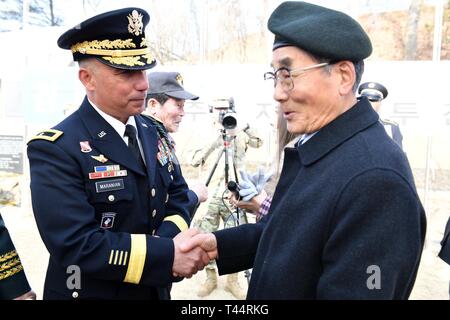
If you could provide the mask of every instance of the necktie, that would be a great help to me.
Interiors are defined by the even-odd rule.
[[[295,147],[297,148],[302,145],[304,140],[305,140],[303,136],[302,138],[301,138],[295,143]]]
[[[127,126],[126,124],[125,136],[129,137],[128,138],[128,147],[137,161],[139,165],[140,165],[142,169],[145,169],[145,165],[142,158],[137,139],[136,132],[136,128],[132,125],[128,124]]]

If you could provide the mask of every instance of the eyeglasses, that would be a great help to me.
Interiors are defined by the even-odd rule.
[[[278,69],[274,72],[266,72],[264,75],[264,80],[274,80],[274,87],[276,87],[277,83],[280,83],[282,90],[286,92],[291,91],[294,87],[293,77],[296,77],[301,75],[312,69],[321,68],[330,64],[331,63],[322,63],[318,64],[303,68],[299,68],[291,70],[286,67],[282,67]]]

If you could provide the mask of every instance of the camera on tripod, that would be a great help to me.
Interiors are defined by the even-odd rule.
[[[210,114],[215,109],[219,111],[219,122],[225,130],[234,130],[237,126],[237,121],[235,107],[234,100],[232,97],[228,99],[218,99],[214,100],[214,106],[209,106]]]

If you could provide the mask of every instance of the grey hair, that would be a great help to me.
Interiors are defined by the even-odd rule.
[[[358,88],[362,78],[362,76],[364,72],[364,60],[359,60],[361,61],[354,62],[352,61],[353,64],[355,69],[355,83],[353,84],[352,91],[356,94]],[[331,65],[336,62],[329,59],[313,55],[313,54],[307,52],[308,55],[313,59],[319,63],[330,63],[330,65],[324,66],[323,71],[328,73],[329,75],[331,72],[332,67]]]

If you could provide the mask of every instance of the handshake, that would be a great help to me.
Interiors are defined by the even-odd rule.
[[[212,260],[216,259],[218,255],[216,238],[214,234],[210,233],[200,233],[199,229],[191,228],[180,233],[173,239],[175,252],[174,255],[174,260],[172,270],[174,277],[183,277],[190,278],[194,274],[201,270]]]

